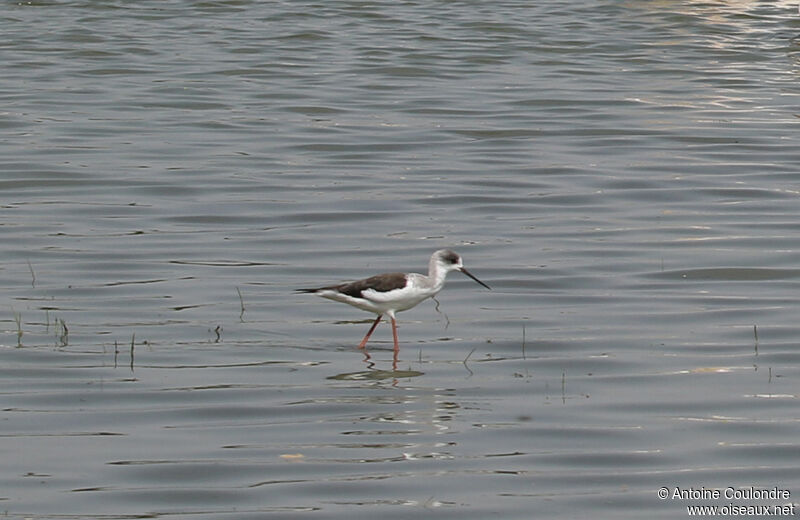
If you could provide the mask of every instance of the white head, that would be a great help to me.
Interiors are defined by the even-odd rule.
[[[459,270],[464,267],[461,257],[453,251],[448,249],[441,249],[433,253],[431,260],[436,263],[438,268],[448,272],[455,270]]]
[[[440,272],[444,275],[451,271],[459,271],[471,278],[481,285],[490,290],[490,287],[478,279],[464,268],[461,257],[456,253],[451,250],[445,249],[441,249],[433,253],[430,262],[430,270],[431,274]]]

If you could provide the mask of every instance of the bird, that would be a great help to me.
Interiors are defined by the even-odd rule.
[[[352,282],[317,288],[296,289],[300,293],[312,293],[327,299],[348,304],[359,309],[376,314],[376,318],[358,346],[359,349],[365,349],[370,337],[384,316],[388,316],[391,322],[395,356],[399,351],[396,317],[396,313],[410,309],[427,299],[433,297],[442,290],[447,274],[452,271],[459,271],[487,289],[492,290],[489,286],[477,278],[464,267],[462,259],[457,253],[448,249],[441,249],[434,252],[429,259],[428,276],[420,274],[396,272],[380,274]]]

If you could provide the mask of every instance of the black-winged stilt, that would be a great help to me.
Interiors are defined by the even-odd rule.
[[[395,354],[399,351],[399,347],[395,313],[413,308],[426,299],[435,296],[444,286],[446,275],[451,271],[460,271],[488,289],[492,289],[465,269],[461,257],[451,250],[443,249],[433,253],[429,262],[428,276],[415,273],[388,273],[376,275],[368,278],[343,284],[311,289],[298,289],[299,292],[316,294],[324,298],[344,303],[378,315],[357,348],[363,349],[383,316],[388,316],[391,321]]]

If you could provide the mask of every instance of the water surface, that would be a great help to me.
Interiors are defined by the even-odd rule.
[[[661,2],[376,2],[27,2],[6,4],[0,71],[2,286],[0,365],[0,509],[10,518],[58,519],[326,517],[502,517],[683,518],[688,506],[731,502],[658,499],[659,487],[789,489],[791,500],[734,501],[740,506],[798,503],[798,290],[799,286],[798,5],[786,2]],[[393,371],[390,327],[378,327],[367,358],[354,347],[369,327],[370,315],[292,290],[397,270],[423,271],[432,250],[453,247],[491,292],[455,272],[438,298],[400,315],[401,358]]]

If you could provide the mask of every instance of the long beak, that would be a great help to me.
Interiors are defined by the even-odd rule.
[[[471,278],[479,284],[488,289],[491,290],[491,288],[486,284],[481,281],[476,277],[464,268],[463,267],[459,270],[466,275]]]

